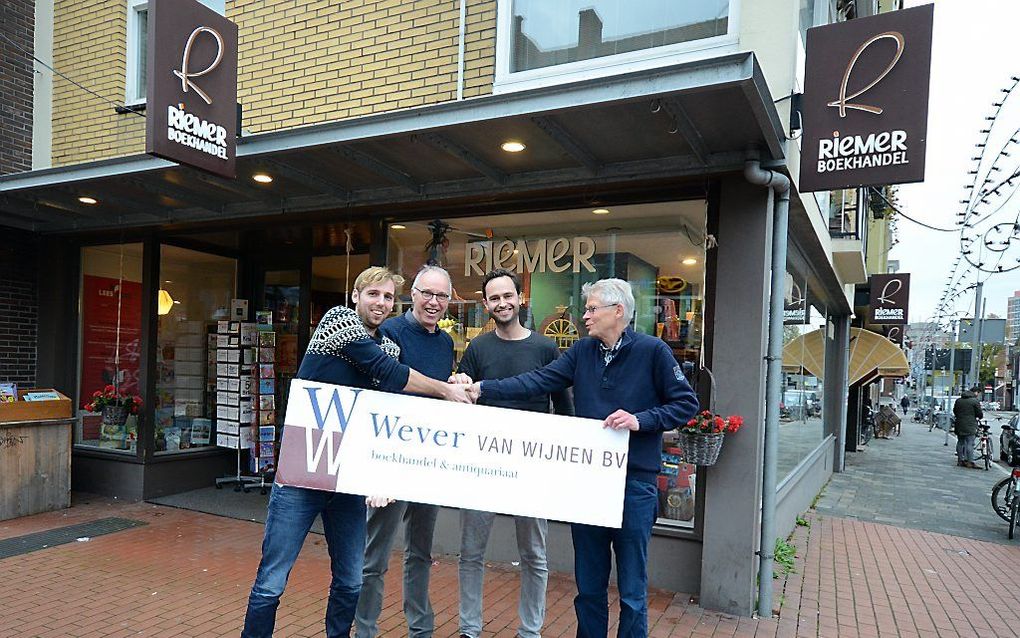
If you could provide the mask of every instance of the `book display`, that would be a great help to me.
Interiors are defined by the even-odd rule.
[[[276,336],[271,323],[258,324],[256,351],[258,364],[253,366],[253,372],[251,376],[253,393],[252,400],[253,419],[252,423],[253,433],[257,431],[257,436],[252,436],[251,459],[252,471],[263,477],[275,472],[276,462],[276,418],[277,414],[276,391]]]
[[[237,458],[235,475],[216,479],[216,487],[220,488],[226,484],[234,484],[234,491],[247,491],[249,486],[257,485],[264,490],[265,484],[262,477],[242,474],[242,454],[252,446],[254,384],[251,379],[258,346],[253,344],[254,324],[245,322],[247,311],[247,302],[243,300],[233,300],[231,319],[218,321],[216,326],[214,363],[215,367],[215,441],[217,446],[234,450]]]

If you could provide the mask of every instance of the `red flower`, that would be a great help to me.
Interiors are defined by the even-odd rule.
[[[93,412],[94,411],[93,406],[91,403],[84,405],[84,409],[89,412]]]

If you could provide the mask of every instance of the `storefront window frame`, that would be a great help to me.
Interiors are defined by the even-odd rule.
[[[693,525],[686,527],[657,516],[652,529],[652,535],[700,542],[703,538],[705,503],[704,475],[699,490],[696,486],[694,497],[694,512]],[[714,290],[708,287],[716,281],[715,273],[716,263],[710,251],[702,255],[704,274],[701,284],[701,309],[702,332],[701,341],[702,357],[705,366],[710,365],[710,354],[713,349],[713,331],[710,324],[712,313],[710,309],[714,302]],[[423,216],[387,217],[381,227],[382,245],[387,247],[384,256],[384,264],[390,265],[389,247],[393,224],[421,223],[435,218],[435,214]],[[706,205],[706,232],[712,232],[713,216],[718,216],[718,211],[713,208],[711,194],[706,193],[704,197],[665,198],[660,201],[676,201],[703,200]],[[446,217],[452,221],[465,217],[499,217],[499,212],[477,215],[454,214]],[[394,316],[409,308],[406,304],[402,307],[399,301],[394,309]],[[700,400],[710,396],[709,390],[698,391]],[[541,212],[544,208],[537,208],[528,212]]]
[[[739,43],[741,4],[746,0],[729,0],[727,31],[724,35],[656,47],[523,71],[512,72],[513,32],[513,0],[497,0],[497,28],[493,93],[498,94],[558,85],[571,82],[605,77],[719,56],[738,51]]]
[[[223,449],[216,446],[216,429],[215,418],[212,417],[211,440],[208,445],[193,448],[177,450],[156,450],[156,418],[155,395],[158,390],[158,363],[156,350],[159,346],[158,312],[154,319],[154,327],[152,335],[151,374],[153,391],[150,411],[152,422],[151,431],[146,435],[153,440],[145,442],[152,447],[148,457],[150,461],[163,460],[220,453]],[[160,236],[158,240],[158,256],[156,260],[157,275],[155,279],[155,290],[158,291],[164,275],[162,268],[164,247],[172,247],[228,259],[233,261],[234,269],[234,281],[230,299],[237,298],[241,287],[241,258],[233,251],[217,250],[183,241],[175,241],[171,238]]]
[[[114,459],[121,461],[142,463],[146,457],[145,444],[145,434],[150,416],[149,411],[150,402],[147,391],[147,368],[149,356],[147,350],[147,305],[144,301],[148,299],[147,286],[151,287],[151,283],[146,277],[147,258],[151,249],[151,243],[148,238],[135,235],[119,237],[117,241],[111,242],[109,238],[87,242],[79,242],[76,247],[78,254],[77,262],[78,266],[76,292],[77,296],[74,315],[76,324],[75,369],[73,373],[74,399],[74,417],[77,421],[79,413],[92,390],[82,388],[82,373],[83,357],[84,269],[85,251],[90,248],[134,244],[140,245],[142,250],[141,292],[143,303],[141,311],[140,359],[139,363],[140,373],[138,393],[142,396],[143,406],[137,415],[136,436],[137,443],[134,451],[105,448],[83,444],[72,439],[72,454]],[[155,298],[153,297],[151,304],[155,313]]]

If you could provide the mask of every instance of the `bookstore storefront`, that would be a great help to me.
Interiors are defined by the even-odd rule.
[[[664,340],[706,404],[718,413],[743,415],[744,429],[727,440],[718,464],[706,469],[686,464],[670,435],[664,438],[658,482],[660,514],[650,548],[650,580],[654,586],[699,593],[705,607],[747,614],[753,606],[761,500],[770,260],[772,247],[773,194],[743,177],[744,161],[753,156],[777,170],[785,170],[785,135],[753,54],[736,55],[613,78],[524,91],[258,135],[238,143],[238,179],[214,179],[188,168],[142,156],[0,178],[0,193],[47,200],[71,187],[101,202],[86,218],[65,224],[63,215],[42,235],[46,251],[40,275],[53,283],[41,297],[40,377],[47,385],[76,392],[77,403],[112,380],[143,395],[144,411],[117,429],[85,416],[76,428],[73,476],[78,488],[143,498],[212,485],[215,478],[235,471],[236,455],[216,447],[218,360],[210,354],[221,323],[235,318],[235,300],[247,301],[247,320],[270,311],[276,418],[283,412],[284,389],[319,317],[331,306],[344,302],[354,276],[369,264],[385,264],[409,277],[428,259],[447,267],[455,287],[448,327],[458,352],[491,326],[481,306],[481,276],[493,266],[514,269],[524,281],[524,324],[566,348],[583,336],[581,285],[605,277],[623,277],[633,284],[637,305],[634,329]],[[804,208],[794,200],[790,236],[800,260],[790,268],[818,293],[812,326],[849,310],[839,305],[840,286]],[[788,461],[789,511],[802,511],[831,474],[831,442],[838,418],[804,424],[800,412],[798,430],[785,430],[810,449]],[[550,527],[551,569],[572,570],[569,529]],[[456,553],[460,538],[456,512],[443,512],[436,533],[436,552]],[[498,523],[491,558],[511,559],[513,526]],[[802,375],[788,377],[792,396],[827,391]],[[514,154],[501,147],[514,139],[528,150]],[[253,183],[254,174],[270,174],[272,183]],[[818,264],[808,275],[803,262]]]

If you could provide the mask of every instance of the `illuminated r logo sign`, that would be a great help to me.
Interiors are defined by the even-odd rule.
[[[181,79],[182,92],[187,93],[189,88],[194,90],[207,104],[211,105],[213,99],[190,79],[205,75],[217,67],[221,61],[223,56],[224,44],[222,36],[215,30],[209,27],[199,26],[191,33],[186,43],[183,54],[181,69],[171,71]],[[217,52],[215,58],[207,68],[199,72],[189,72],[189,66],[191,50],[198,35],[204,31],[212,35],[217,43]]]
[[[900,32],[890,31],[873,36],[861,45],[851,58],[842,79],[839,95],[839,99],[828,103],[827,106],[838,108],[840,118],[846,118],[846,109],[852,109],[869,112],[878,115],[883,113],[883,109],[875,106],[853,103],[849,101],[861,96],[876,85],[890,73],[902,56],[905,46],[904,36]],[[868,47],[882,39],[893,39],[896,44],[896,52],[888,65],[872,82],[853,94],[847,95],[849,81],[853,70],[860,57]]]

